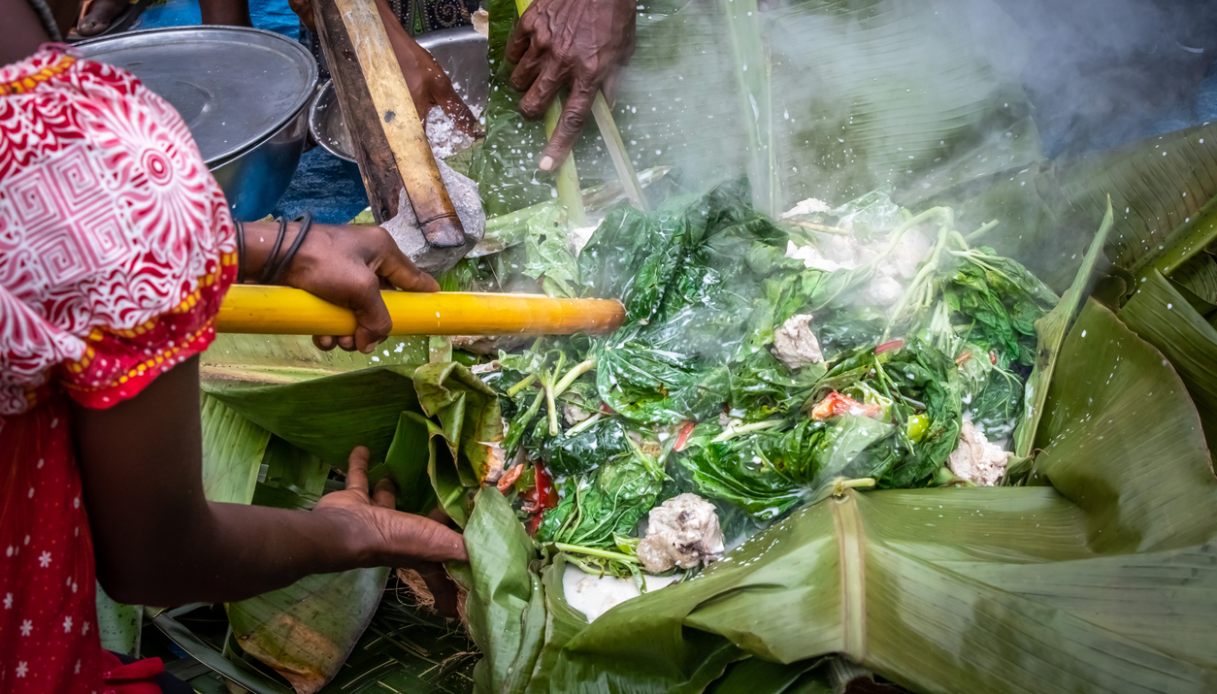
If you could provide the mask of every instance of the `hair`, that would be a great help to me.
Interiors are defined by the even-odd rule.
[[[27,0],[37,14],[43,26],[51,40],[58,42],[63,41],[63,36],[55,19],[54,13],[46,0]]]

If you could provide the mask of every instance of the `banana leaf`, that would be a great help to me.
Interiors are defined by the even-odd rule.
[[[411,511],[426,511],[435,501],[434,489],[452,491],[439,499],[454,518],[462,521],[468,501],[466,489],[482,483],[492,462],[494,443],[503,436],[497,396],[463,367],[455,364],[426,365],[426,341],[401,341],[370,356],[319,352],[306,340],[225,336],[204,358],[204,476],[221,500],[246,503],[250,501],[289,508],[309,508],[323,492],[331,468],[342,468],[352,446],[367,445],[373,452],[372,478],[389,475],[399,488],[399,507]],[[300,692],[316,691],[336,675],[367,627],[381,600],[388,570],[371,569],[305,578],[289,587],[226,606],[239,647],[283,675]]]
[[[635,167],[675,165],[674,177],[688,190],[704,190],[721,181],[751,174],[763,209],[775,211],[809,195],[842,202],[878,187],[915,190],[921,197],[972,180],[1039,161],[1039,142],[1022,89],[985,60],[970,16],[1004,17],[992,1],[937,0],[915,4],[893,0],[796,0],[780,4],[733,0],[648,0],[638,15],[637,48],[623,76],[613,112]],[[511,70],[501,56],[516,18],[514,0],[489,0],[492,88],[486,112],[487,138],[473,169],[489,214],[500,214],[550,199],[553,189],[544,176],[530,176],[545,139],[540,123],[526,123],[514,109],[519,96],[506,84]],[[595,129],[589,127],[576,150],[583,181],[608,180],[615,176]]]
[[[1154,269],[1145,278],[1131,299],[1120,311],[1120,318],[1141,337],[1155,346],[1167,357],[1183,379],[1201,417],[1205,430],[1210,451],[1217,451],[1217,330],[1204,319],[1172,284]]]
[[[1019,259],[1055,289],[1067,286],[1078,260],[1092,237],[1093,220],[1101,217],[1109,199],[1115,211],[1114,226],[1105,247],[1107,259],[1126,276],[1141,275],[1151,264],[1167,274],[1217,239],[1217,218],[1212,217],[1213,198],[1217,195],[1217,124],[1207,124],[1134,144],[1120,150],[1056,162],[1045,162],[1008,172],[938,196],[936,200],[956,205],[964,224],[980,223],[994,218],[1002,220],[1002,227],[989,239],[999,252]]]
[[[252,599],[229,605],[227,611],[234,637],[242,649],[284,676],[299,694],[311,694],[318,691],[336,675],[369,623],[380,601],[388,574],[388,568],[373,568],[339,573],[310,576],[288,587]]]
[[[588,625],[547,611],[546,639],[527,691],[699,691],[731,676],[730,663],[754,658],[768,663],[809,665],[829,654],[840,653],[898,684],[919,691],[1209,691],[1217,681],[1217,518],[1202,511],[1217,503],[1217,486],[1199,417],[1179,376],[1155,348],[1135,335],[1110,311],[1092,302],[1083,310],[1063,346],[1035,445],[1042,450],[1033,471],[1047,486],[862,492],[851,490],[806,508],[755,537],[694,579],[624,603]],[[514,561],[483,564],[483,580],[510,587],[510,601],[492,591],[473,610],[497,610],[497,622],[516,625],[533,603],[527,542],[510,534],[515,519],[480,497],[469,527],[489,527],[467,537],[471,557],[519,555]],[[477,640],[487,652],[515,663],[526,664],[532,637],[516,630]],[[767,689],[759,677],[755,691],[784,691],[780,677]],[[498,691],[506,680],[481,681],[483,691]],[[479,546],[492,537],[496,548]]]

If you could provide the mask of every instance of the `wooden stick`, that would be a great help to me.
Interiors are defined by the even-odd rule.
[[[460,247],[465,243],[464,230],[442,180],[418,113],[374,0],[330,0],[313,3],[316,24],[344,118],[356,144],[356,156],[374,214],[380,223],[398,215],[398,193],[403,187],[428,244],[438,248]]]
[[[601,299],[558,299],[540,295],[454,292],[418,293],[385,290],[382,294],[393,322],[392,335],[479,335],[605,333],[616,329],[624,320],[624,308],[618,301]],[[277,286],[237,285],[230,288],[216,318],[216,327],[219,332],[240,333],[313,335],[349,335],[354,333],[356,322],[352,311],[328,303],[302,290]]]

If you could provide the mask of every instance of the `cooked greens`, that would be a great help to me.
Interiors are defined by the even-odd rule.
[[[664,499],[687,490],[714,501],[726,515],[743,514],[756,526],[773,521],[841,480],[868,479],[881,488],[919,487],[956,481],[947,464],[967,420],[991,440],[1008,440],[1023,409],[1023,386],[1035,359],[1035,323],[1057,302],[1054,293],[1016,262],[968,242],[944,207],[913,216],[877,193],[835,210],[797,214],[778,222],[754,210],[746,183],[719,185],[703,197],[678,200],[651,214],[620,206],[608,214],[578,258],[575,286],[581,295],[621,297],[627,322],[608,337],[543,338],[523,352],[499,355],[500,372],[490,379],[500,396],[507,422],[505,456],[530,472],[507,471],[517,483],[500,487],[517,495],[518,506],[539,539],[619,574],[636,570],[628,561],[640,520]],[[554,494],[537,493],[552,475]]]

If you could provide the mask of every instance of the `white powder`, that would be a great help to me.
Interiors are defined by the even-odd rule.
[[[439,159],[445,159],[473,145],[474,139],[457,127],[453,119],[439,106],[434,106],[427,115],[425,126],[427,136],[432,148],[434,156]],[[476,107],[471,107],[474,117],[480,116],[480,109]]]

